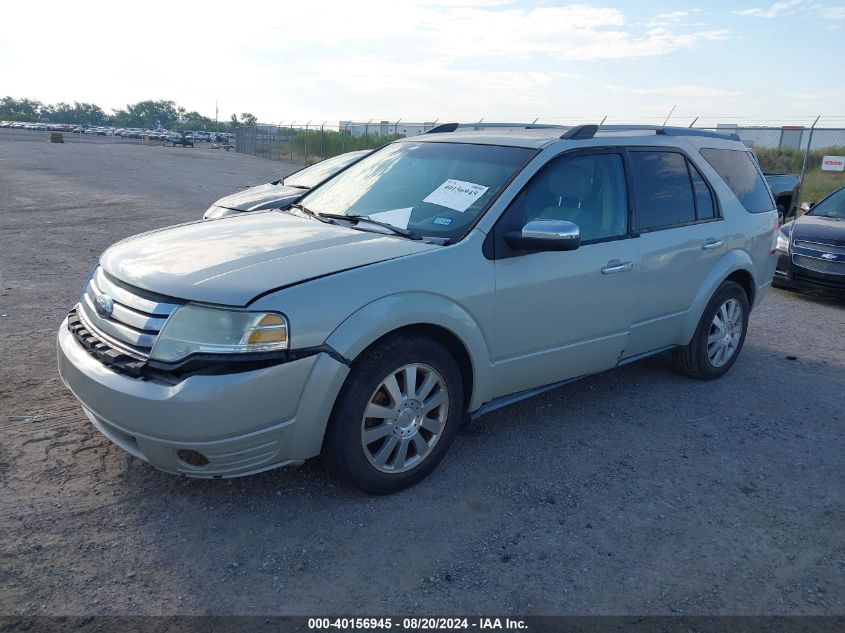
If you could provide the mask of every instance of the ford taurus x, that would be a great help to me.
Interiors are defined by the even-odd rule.
[[[58,334],[59,371],[93,425],[120,447],[161,470],[196,477],[233,477],[293,464],[321,455],[330,470],[366,491],[386,494],[418,482],[436,467],[455,438],[461,422],[549,388],[658,353],[672,352],[680,370],[703,381],[722,377],[735,364],[742,348],[751,310],[770,286],[776,263],[777,210],[752,154],[735,138],[686,129],[580,126],[573,128],[431,134],[390,143],[316,187],[285,211],[268,211],[162,229],[127,239],[105,250]]]

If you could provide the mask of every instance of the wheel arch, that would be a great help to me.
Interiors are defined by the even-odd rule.
[[[712,296],[724,281],[733,281],[739,284],[746,293],[749,301],[749,306],[753,306],[757,291],[756,280],[753,273],[754,264],[748,252],[741,250],[732,250],[725,254],[713,267],[702,283],[688,311],[683,330],[683,340],[687,343],[691,341],[703,313]]]
[[[460,368],[465,384],[465,404],[470,412],[486,400],[492,387],[491,366],[486,340],[480,326],[465,309],[445,297],[431,293],[414,292],[393,295],[379,299],[359,309],[340,324],[326,340],[326,344],[353,363],[363,353],[389,336],[404,332],[416,332],[430,337],[444,345],[454,356]]]

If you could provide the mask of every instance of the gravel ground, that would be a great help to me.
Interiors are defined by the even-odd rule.
[[[161,473],[117,449],[91,427],[55,371],[54,334],[103,248],[128,234],[198,218],[212,200],[238,187],[270,181],[293,166],[198,147],[193,150],[118,144],[7,142],[0,143],[0,614],[311,614],[315,613],[724,614],[845,614],[845,412],[845,303],[775,290],[754,313],[742,357],[727,378],[709,384],[675,374],[664,357],[599,375],[489,415],[465,429],[438,470],[418,487],[389,497],[369,498],[328,478],[317,463],[236,480],[208,481],[182,479]]]

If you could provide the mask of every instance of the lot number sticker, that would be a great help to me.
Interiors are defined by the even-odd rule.
[[[490,188],[465,181],[450,179],[442,184],[425,198],[424,202],[435,204],[461,212],[465,211]]]
[[[845,157],[841,156],[824,156],[822,160],[822,165],[821,169],[824,171],[837,171],[841,172],[845,170]]]

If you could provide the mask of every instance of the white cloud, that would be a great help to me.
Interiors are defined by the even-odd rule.
[[[717,97],[732,98],[742,96],[746,93],[740,91],[726,90],[711,86],[707,86],[690,84],[656,87],[638,87],[612,84],[604,87],[611,92],[624,93],[638,95],[657,95],[661,96],[682,98],[695,97],[705,97],[712,98]]]
[[[774,3],[766,7],[751,8],[737,11],[738,15],[768,18],[775,18],[801,14],[828,20],[838,20],[845,19],[845,7],[838,5],[828,5],[816,3],[812,3],[807,0],[787,0]]]
[[[655,20],[670,21],[677,21],[687,17],[691,14],[687,11],[670,11],[672,12],[659,13],[655,15]]]
[[[803,8],[805,4],[804,0],[788,0],[777,2],[767,7],[759,8],[752,8],[738,11],[739,15],[752,16],[771,18],[794,14]]]
[[[845,7],[841,6],[825,6],[817,5],[810,8],[823,19],[830,20],[845,20]]]

